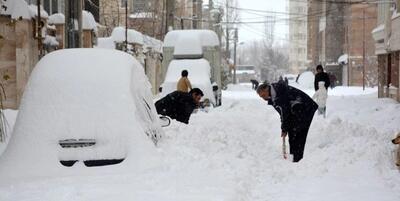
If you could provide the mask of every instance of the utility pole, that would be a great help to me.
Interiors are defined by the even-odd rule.
[[[165,23],[166,19],[165,21],[166,15],[165,17],[166,13],[166,0],[162,0],[162,7],[161,16],[160,31],[160,38],[158,39],[163,40],[165,35],[164,30],[164,29],[166,22]]]
[[[365,60],[366,62],[365,55],[366,57],[365,52],[365,6],[363,9],[363,90],[365,90],[365,67],[366,63]]]
[[[125,52],[129,51],[128,50],[128,0],[125,0]]]
[[[234,67],[233,80],[233,84],[234,84],[238,83],[236,81],[236,69],[237,65],[236,67],[237,63],[236,60],[237,54],[237,50],[238,34],[238,28],[235,28],[234,43]]]
[[[166,0],[166,21],[165,32],[166,34],[169,30],[169,26],[170,27],[174,28],[174,20],[175,0]]]
[[[181,17],[180,22],[181,26],[181,30],[184,30],[184,21],[183,17]]]
[[[42,26],[41,15],[41,11],[40,6],[41,8],[40,0],[37,0],[37,22],[38,44],[39,55],[39,59],[41,59],[43,55],[43,51],[42,38]]]
[[[83,29],[82,25],[83,25],[82,17],[83,5],[84,1],[82,0],[76,0],[77,2],[78,12],[77,10],[78,24],[78,38],[79,36],[78,43],[78,47],[81,48],[83,47]]]
[[[230,58],[229,43],[230,40],[229,37],[230,39],[229,35],[229,14],[228,16],[229,8],[229,1],[227,0],[226,3],[226,22],[228,22],[226,25],[226,58],[228,59]]]

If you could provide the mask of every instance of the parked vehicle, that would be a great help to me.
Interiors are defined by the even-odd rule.
[[[3,183],[8,178],[41,177],[75,175],[86,174],[101,175],[105,172],[127,172],[132,171],[136,168],[145,168],[151,163],[150,156],[156,155],[155,146],[163,134],[153,102],[149,83],[139,62],[130,55],[120,51],[103,49],[67,49],[52,52],[41,59],[34,69],[25,90],[12,137],[7,148],[0,159],[0,177]],[[105,168],[98,168],[87,170],[88,167],[109,166]]]
[[[162,84],[163,88],[165,89],[164,85],[169,86],[171,83],[170,77],[179,77],[181,72],[176,69],[187,69],[189,72],[189,79],[196,74],[190,71],[197,71],[193,67],[197,66],[201,72],[205,70],[210,71],[203,73],[195,79],[197,83],[203,85],[202,90],[209,94],[209,98],[215,107],[221,105],[221,68],[220,43],[217,34],[210,30],[176,30],[168,32],[164,39],[163,52],[163,68],[165,77],[164,84]],[[164,90],[162,94],[166,96],[167,92]],[[208,78],[202,76],[207,74]],[[206,84],[208,88],[204,88]],[[172,70],[168,70],[172,67]]]
[[[181,70],[187,70],[190,72],[188,77],[191,83],[193,88],[199,88],[203,91],[204,95],[202,102],[209,102],[216,106],[216,98],[212,88],[213,88],[210,78],[210,65],[208,61],[204,59],[182,59],[178,60],[171,60],[164,82],[162,86],[162,91],[161,96],[165,96],[170,93],[176,90],[177,83],[181,75]]]

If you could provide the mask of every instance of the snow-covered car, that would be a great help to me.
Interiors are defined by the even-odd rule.
[[[177,86],[177,83],[181,77],[181,72],[186,69],[189,73],[188,78],[190,81],[193,88],[199,88],[203,91],[204,95],[201,101],[209,101],[214,105],[216,105],[216,96],[215,94],[218,90],[217,86],[213,86],[210,79],[210,65],[208,61],[204,59],[178,59],[170,61],[164,82],[162,85],[162,89],[161,96],[163,97],[172,92],[176,90]]]
[[[53,52],[41,59],[34,69],[25,90],[12,137],[7,148],[0,159],[0,177],[4,182],[8,178],[15,178],[61,176],[88,174],[98,175],[108,171],[115,172],[133,171],[137,168],[144,168],[152,163],[151,157],[156,151],[155,145],[163,134],[154,106],[150,86],[142,66],[130,55],[120,51],[103,49],[67,49]],[[89,168],[94,166],[105,166],[102,168]]]

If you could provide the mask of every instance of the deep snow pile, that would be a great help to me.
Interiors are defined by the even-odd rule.
[[[307,89],[313,89],[314,87],[314,80],[315,76],[311,71],[307,71],[303,73],[302,73],[298,79],[298,83],[302,88]]]
[[[8,185],[0,184],[0,200],[10,201],[20,200],[56,200],[60,201],[75,200],[144,200],[149,201],[164,200],[179,201],[183,200],[270,201],[351,201],[359,200],[368,201],[396,201],[400,196],[400,183],[399,170],[395,167],[393,157],[394,147],[390,141],[395,132],[400,131],[400,105],[389,99],[375,99],[375,95],[351,96],[331,96],[328,100],[328,110],[326,119],[316,116],[311,127],[305,151],[305,157],[300,163],[295,164],[282,159],[279,116],[274,109],[258,98],[249,85],[235,85],[223,92],[223,105],[206,113],[198,112],[191,117],[190,126],[173,121],[171,126],[165,129],[166,135],[157,150],[162,157],[157,167],[139,172],[133,171],[129,174],[121,174],[63,178],[34,181],[27,181],[23,183],[12,182]],[[331,93],[343,94],[338,88]]]

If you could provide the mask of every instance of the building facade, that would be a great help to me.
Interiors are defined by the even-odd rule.
[[[373,37],[375,42],[375,46],[374,50],[378,58],[378,96],[381,98],[386,97],[394,99],[400,102],[400,74],[400,11],[400,0],[397,0],[395,5],[385,4],[378,4],[378,23],[376,27],[372,32]]]
[[[298,74],[305,71],[307,68],[308,61],[307,60],[307,11],[308,9],[306,1],[302,2],[303,1],[289,0],[289,14],[290,18],[289,23],[289,41],[290,47],[289,62],[289,66],[290,72],[294,74]]]
[[[309,67],[314,69],[316,65],[322,64],[327,72],[331,74],[337,85],[366,86],[373,86],[377,84],[377,78],[376,74],[377,68],[377,58],[373,53],[374,46],[371,32],[376,25],[377,15],[377,4],[362,4],[351,2],[346,3],[324,2],[313,0],[308,1],[308,48],[307,57],[309,61]]]
[[[123,0],[99,0],[99,22],[101,26],[99,30],[99,36],[102,37],[106,37],[110,36],[112,31],[115,27],[124,26],[125,26],[126,18],[126,9],[128,10],[127,12],[130,13],[131,1]],[[126,6],[125,2],[127,2],[127,8],[126,8]]]
[[[346,13],[344,23],[345,27],[345,37],[344,46],[342,47],[344,55],[347,55],[347,61],[340,64],[342,66],[344,78],[343,83],[350,86],[377,86],[377,57],[374,50],[374,42],[371,31],[376,27],[377,21],[377,5],[373,4],[370,5],[354,4],[349,6],[345,9]]]

